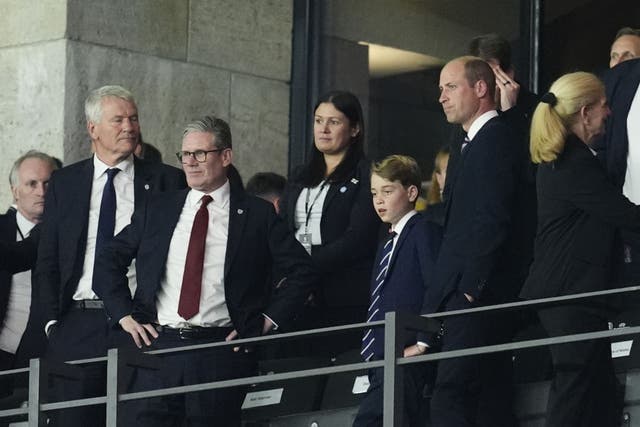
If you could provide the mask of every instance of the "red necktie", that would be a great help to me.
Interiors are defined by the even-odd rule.
[[[209,217],[207,206],[212,200],[211,196],[206,195],[201,198],[201,205],[195,216],[191,232],[185,265],[178,309],[178,314],[187,321],[198,313],[201,293],[202,278],[205,246]]]

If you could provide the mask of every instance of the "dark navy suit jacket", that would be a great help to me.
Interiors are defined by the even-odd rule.
[[[395,246],[386,276],[380,291],[380,310],[371,321],[383,320],[385,312],[398,311],[416,314],[427,314],[432,305],[427,300],[427,290],[433,286],[436,262],[442,236],[441,227],[427,220],[419,213],[409,219],[398,238]],[[374,358],[381,359],[384,355],[384,328],[379,328],[373,329],[374,339],[373,346]],[[377,267],[380,262],[385,238],[378,250],[372,276],[377,274]],[[408,333],[405,339],[405,345],[416,344],[416,333]],[[375,277],[372,277],[371,286],[375,288]]]
[[[58,320],[69,309],[82,272],[86,247],[91,188],[94,172],[93,157],[54,171],[51,177],[45,199],[45,205],[35,278],[40,289],[45,321]],[[134,158],[134,188],[135,210],[142,206],[150,194],[187,187],[184,173],[179,169],[163,164],[154,164]]]
[[[447,177],[447,184],[451,189],[446,207],[444,235],[437,266],[437,286],[433,288],[433,294],[429,299],[436,310],[454,292],[467,293],[480,302],[490,303],[515,299],[524,280],[520,248],[525,230],[513,218],[524,217],[518,210],[525,209],[525,204],[516,203],[523,159],[512,128],[499,117],[494,117],[483,126],[463,152],[453,175]]]
[[[633,99],[640,84],[640,58],[622,62],[606,72],[604,77],[607,99],[612,112],[611,116],[607,119],[605,136],[598,144],[597,148],[604,156],[608,174],[613,182],[617,187],[622,188],[624,183],[627,165],[628,143],[627,118]]]
[[[229,226],[224,271],[225,299],[233,325],[241,337],[260,336],[265,313],[280,326],[290,320],[303,305],[316,278],[310,258],[302,246],[287,229],[286,225],[276,214],[271,204],[261,199],[246,194],[243,189],[232,183],[231,189]],[[95,260],[94,289],[103,300],[113,326],[123,317],[130,314],[140,323],[153,323],[157,321],[156,296],[165,271],[168,252],[173,233],[183,208],[189,189],[154,195],[143,208],[136,210],[131,224],[123,229]],[[132,301],[127,285],[126,271],[133,258],[136,258],[137,288]],[[275,293],[269,276],[273,267],[286,274],[287,280]]]

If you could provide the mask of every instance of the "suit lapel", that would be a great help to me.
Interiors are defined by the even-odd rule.
[[[134,157],[134,204],[136,211],[142,205],[148,196],[153,190],[153,184],[152,180],[153,176],[144,163],[136,158]]]
[[[69,227],[67,231],[69,235],[68,241],[76,241],[78,246],[76,251],[71,251],[70,256],[75,256],[84,259],[86,247],[88,222],[89,218],[90,203],[94,171],[93,157],[85,161],[84,165],[78,169],[78,174],[71,184],[76,186],[76,191],[74,191],[70,201],[70,205],[77,208],[67,210],[71,218],[70,224],[77,224],[77,226]]]
[[[245,194],[241,189],[231,186],[230,202],[229,223],[224,271],[226,277],[238,250],[239,246],[246,223],[248,215]]]

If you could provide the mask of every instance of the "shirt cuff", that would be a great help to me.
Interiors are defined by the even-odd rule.
[[[416,344],[416,345],[427,348],[431,348],[430,347],[427,343],[419,341]]]
[[[52,320],[48,322],[47,323],[45,326],[45,333],[48,339],[52,327],[57,323],[57,320]]]

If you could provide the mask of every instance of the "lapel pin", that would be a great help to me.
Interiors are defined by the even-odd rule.
[[[244,213],[243,209],[238,209],[237,212],[239,214],[243,214]]]
[[[149,190],[150,187],[149,184],[145,184],[144,186],[145,190]]]
[[[355,178],[352,178],[351,181],[353,184],[358,184],[359,180]]]
[[[342,186],[339,191],[342,193],[345,193],[347,191],[347,187],[346,186]]]

